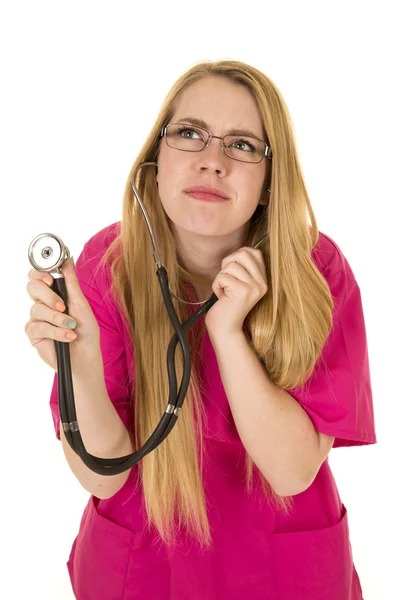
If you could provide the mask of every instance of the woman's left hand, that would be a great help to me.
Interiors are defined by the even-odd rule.
[[[213,335],[238,333],[242,331],[245,318],[250,311],[266,293],[268,289],[265,264],[261,250],[248,247],[243,247],[224,258],[221,264],[221,270],[216,277],[211,288],[218,298],[214,305],[210,308],[205,317],[205,324],[209,333]]]

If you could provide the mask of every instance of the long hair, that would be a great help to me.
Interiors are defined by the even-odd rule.
[[[259,205],[253,214],[245,246],[253,246],[266,235],[260,247],[266,266],[268,291],[246,317],[244,330],[249,344],[261,361],[271,381],[287,391],[304,384],[310,376],[331,330],[333,302],[328,285],[311,258],[311,252],[318,240],[319,232],[303,178],[296,149],[292,123],[286,104],[275,84],[264,73],[239,61],[222,60],[197,63],[179,77],[164,100],[157,118],[133,166],[126,182],[120,233],[107,250],[101,263],[109,262],[112,276],[111,290],[129,328],[135,361],[133,438],[136,452],[155,429],[165,409],[169,391],[166,357],[169,342],[175,332],[164,305],[153,258],[153,249],[145,220],[130,185],[134,170],[142,162],[157,160],[160,143],[160,132],[172,117],[182,92],[201,78],[219,76],[244,85],[255,98],[263,123],[265,137],[272,151],[269,187],[271,191],[268,206]],[[174,544],[174,532],[182,526],[203,547],[213,546],[201,476],[204,457],[202,431],[204,412],[202,399],[203,387],[200,375],[201,345],[205,331],[204,319],[200,319],[187,333],[192,359],[191,377],[183,409],[173,430],[161,444],[138,463],[139,480],[143,488],[148,526],[154,525],[164,543]],[[135,182],[148,212],[171,287],[180,298],[196,302],[191,285],[195,280],[180,263],[170,222],[159,199],[155,168],[147,167],[138,171]],[[246,491],[251,493],[255,473],[261,482],[264,498],[274,510],[289,514],[293,506],[293,497],[277,495],[246,452]],[[182,323],[198,308],[179,302],[172,296],[174,307]],[[183,355],[178,343],[176,355],[176,370],[178,387],[183,375]]]

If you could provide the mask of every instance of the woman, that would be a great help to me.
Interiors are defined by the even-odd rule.
[[[78,421],[87,452],[104,458],[123,456],[138,450],[154,430],[167,406],[169,386],[165,354],[174,331],[165,308],[154,266],[151,238],[129,182],[138,163],[157,160],[157,167],[142,167],[136,181],[151,221],[180,321],[185,322],[214,291],[219,299],[187,333],[192,359],[191,381],[179,419],[167,439],[130,470],[108,478],[91,472],[70,448],[59,425],[56,373],[50,402],[56,431],[72,471],[90,495],[67,565],[75,595],[79,600],[144,599],[164,600],[265,599],[359,600],[363,596],[352,556],[346,507],[342,504],[327,458],[332,447],[376,443],[366,337],[360,291],[348,261],[332,239],[319,232],[302,176],[288,109],[275,84],[259,70],[239,62],[226,60],[195,65],[175,82],[127,180],[122,220],[95,234],[85,245],[74,270],[69,260],[63,266],[69,299],[69,315],[75,322],[75,340],[68,340],[65,307],[55,305],[59,297],[44,283],[42,273],[31,270],[27,289],[34,302],[26,332],[42,359],[56,370],[54,340],[69,342]],[[180,350],[176,354],[177,383],[183,376],[183,358]]]

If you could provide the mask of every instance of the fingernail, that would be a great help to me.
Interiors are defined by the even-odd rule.
[[[43,280],[47,285],[51,286],[53,282],[52,281],[50,278],[46,277],[44,277]]]
[[[70,329],[74,329],[75,328],[77,324],[75,320],[65,319],[64,322],[64,326],[70,328]]]
[[[55,304],[55,308],[61,312],[64,312],[65,308],[65,305],[60,301],[59,301]]]

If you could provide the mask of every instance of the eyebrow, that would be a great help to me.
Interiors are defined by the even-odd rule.
[[[210,128],[204,120],[193,117],[185,117],[178,119],[178,122],[188,122],[208,130]],[[227,135],[242,135],[252,137],[259,139],[264,139],[256,135],[252,132],[248,130],[240,129],[232,129]]]

